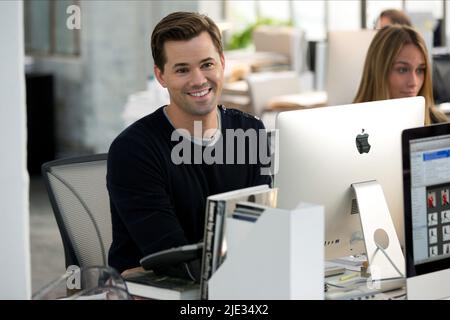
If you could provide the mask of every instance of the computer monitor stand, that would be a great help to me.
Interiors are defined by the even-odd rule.
[[[360,218],[368,262],[369,264],[371,276],[373,281],[404,277],[405,273],[405,261],[401,248],[383,191],[380,185],[376,180],[362,182],[351,184],[355,193],[360,215]]]

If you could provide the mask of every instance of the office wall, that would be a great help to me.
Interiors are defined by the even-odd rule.
[[[112,140],[123,128],[123,122],[120,116],[128,96],[132,93],[145,89],[146,79],[149,74],[149,52],[146,48],[149,31],[149,1],[80,1],[81,20],[80,39],[80,49],[81,53],[79,57],[36,57],[35,62],[35,71],[49,72],[55,75],[56,127],[59,156],[95,152],[106,152]]]
[[[30,275],[29,227],[28,193],[29,179],[26,169],[26,117],[25,96],[23,32],[23,10],[21,1],[0,1],[0,42],[2,46],[0,53],[0,144],[3,153],[0,159],[0,286],[0,299],[27,299],[31,296]]]
[[[82,55],[85,62],[83,67],[84,75],[83,79],[84,83],[82,93],[85,100],[85,110],[89,114],[85,115],[86,129],[84,142],[89,146],[93,146],[96,152],[106,152],[111,142],[124,127],[120,116],[126,103],[128,95],[145,89],[148,70],[146,63],[146,46],[148,18],[147,10],[149,3],[142,1],[112,2],[84,1],[82,5],[82,14],[84,14],[85,24],[81,29]]]
[[[55,76],[56,120],[56,131],[59,156],[95,152],[106,152],[111,142],[124,127],[124,122],[121,117],[128,95],[145,89],[148,77],[154,73],[150,47],[150,38],[153,28],[160,19],[172,11],[180,10],[199,11],[199,1],[89,1],[81,0],[80,4],[81,18],[81,55],[77,57],[35,57],[35,71],[52,72]]]

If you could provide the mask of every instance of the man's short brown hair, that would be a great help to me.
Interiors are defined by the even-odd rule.
[[[164,46],[165,42],[173,40],[176,41],[184,41],[189,40],[199,35],[203,32],[208,32],[219,54],[223,54],[223,49],[220,30],[214,22],[208,17],[199,13],[189,12],[174,12],[165,17],[158,23],[153,31],[151,38],[151,47],[154,63],[163,73],[166,60],[166,56],[164,50]]]

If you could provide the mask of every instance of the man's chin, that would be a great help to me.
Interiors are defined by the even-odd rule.
[[[204,110],[195,110],[192,114],[195,116],[206,116],[210,114],[214,109],[215,108],[210,108],[212,109]]]
[[[216,104],[210,104],[207,106],[196,106],[192,108],[190,108],[191,114],[197,116],[205,116],[211,113],[216,108]]]

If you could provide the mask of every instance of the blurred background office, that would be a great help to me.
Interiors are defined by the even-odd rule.
[[[23,218],[8,233],[24,229],[28,237],[18,248],[31,258],[30,292],[34,292],[65,271],[64,254],[60,236],[40,173],[41,163],[64,157],[107,152],[110,143],[129,124],[168,102],[168,94],[153,80],[153,65],[149,44],[150,35],[155,24],[170,12],[184,10],[205,13],[218,23],[223,32],[226,59],[225,82],[222,103],[260,116],[268,128],[273,128],[277,111],[351,103],[358,85],[366,52],[374,33],[373,26],[384,9],[398,9],[404,11],[425,38],[433,60],[433,76],[435,80],[435,99],[447,112],[450,99],[450,60],[449,56],[450,34],[450,0],[402,0],[380,1],[375,0],[251,1],[213,1],[207,0],[185,1],[138,1],[28,0],[22,1],[5,1],[0,4],[0,19],[12,24],[0,28],[2,47],[8,44],[11,29],[21,35],[16,40],[17,54],[23,54],[23,59],[12,59],[13,54],[3,57],[3,65],[22,64],[24,79],[24,93],[18,94],[15,101],[26,98],[25,113],[13,125],[26,126],[26,134],[20,142],[26,146],[26,166],[22,171],[29,174],[29,184],[26,177],[18,187],[26,192],[29,203],[23,201]],[[18,107],[1,96],[3,119],[10,117]],[[8,185],[1,186],[2,201]],[[25,153],[16,153],[16,160],[22,159]],[[26,275],[30,270],[25,266],[21,272]],[[2,176],[6,174],[7,166],[2,166]],[[6,258],[0,251],[2,264]]]

